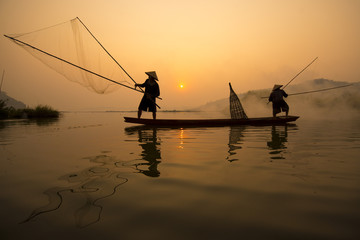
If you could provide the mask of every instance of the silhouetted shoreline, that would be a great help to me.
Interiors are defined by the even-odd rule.
[[[15,109],[14,107],[8,107],[6,106],[6,102],[2,100],[0,100],[0,119],[36,119],[55,118],[59,118],[60,114],[60,112],[47,105],[39,105],[34,108]]]

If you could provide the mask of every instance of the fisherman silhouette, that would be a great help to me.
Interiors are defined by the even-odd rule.
[[[274,86],[271,93],[269,97],[269,102],[272,102],[273,106],[273,117],[276,117],[276,114],[282,112],[282,111],[286,113],[286,116],[288,116],[289,108],[288,104],[287,104],[283,98],[284,97],[286,98],[288,95],[284,90],[280,89],[283,85],[274,85]]]
[[[142,114],[142,111],[151,111],[153,114],[153,119],[156,119],[156,97],[160,96],[160,91],[158,83],[155,81],[159,81],[155,71],[151,71],[153,72],[146,72],[147,76],[148,74],[148,79],[142,84],[135,84],[135,88],[138,87],[145,87],[145,90],[144,95],[139,105],[138,110],[138,118],[140,118]]]

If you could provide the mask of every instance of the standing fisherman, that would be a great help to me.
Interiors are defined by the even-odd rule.
[[[135,88],[139,86],[140,87],[145,87],[145,90],[144,95],[139,105],[138,110],[138,118],[140,118],[142,114],[142,111],[151,111],[153,114],[153,119],[156,119],[156,97],[160,96],[160,91],[158,83],[155,81],[159,81],[155,71],[150,71],[152,72],[144,72],[148,75],[148,79],[142,84],[135,84]]]
[[[273,117],[276,117],[276,114],[282,112],[280,111],[286,112],[286,116],[288,116],[289,108],[288,104],[287,104],[283,98],[284,97],[286,98],[288,95],[284,90],[280,89],[283,85],[274,85],[274,86],[271,93],[269,97],[269,102],[272,102],[273,104]]]

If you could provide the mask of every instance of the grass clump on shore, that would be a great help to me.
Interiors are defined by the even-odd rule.
[[[4,119],[7,118],[8,112],[7,110],[5,101],[1,100],[0,101],[0,119]]]
[[[22,118],[33,119],[56,118],[60,117],[60,112],[47,105],[39,105],[34,108],[16,109],[12,107],[6,107],[6,102],[2,100],[0,100],[0,119],[18,119]]]

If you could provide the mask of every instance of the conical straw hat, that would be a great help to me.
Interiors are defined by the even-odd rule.
[[[282,87],[284,85],[279,85],[275,84],[272,90],[273,90],[273,91],[278,89]]]
[[[150,71],[152,72],[145,72],[148,76],[152,77],[156,80],[158,81],[158,79],[157,75],[155,71]]]

